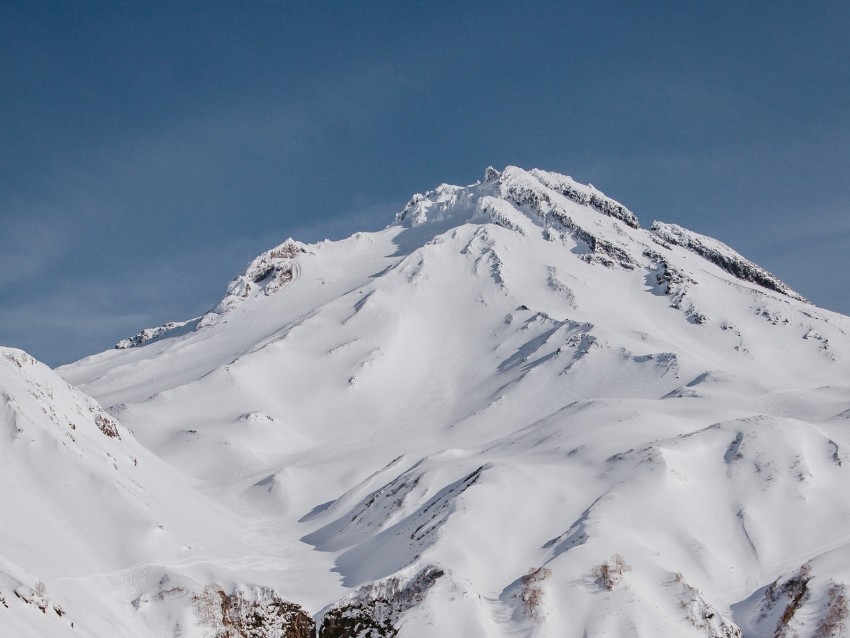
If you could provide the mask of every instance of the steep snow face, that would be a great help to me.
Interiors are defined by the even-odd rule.
[[[508,167],[471,186],[443,186],[414,198],[385,230],[307,246],[289,242],[261,256],[231,284],[223,301],[201,322],[134,348],[105,352],[60,369],[62,376],[96,398],[134,432],[136,438],[246,528],[251,547],[220,552],[237,582],[271,588],[313,613],[319,636],[364,635],[582,636],[587,635],[721,636],[832,635],[841,628],[850,560],[850,507],[835,495],[849,477],[850,319],[818,308],[722,243],[668,224],[642,229],[627,207],[562,175]],[[239,565],[269,564],[269,573],[244,577]]]

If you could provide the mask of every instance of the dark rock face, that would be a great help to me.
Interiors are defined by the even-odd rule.
[[[358,591],[334,604],[323,616],[317,634],[318,638],[391,638],[398,635],[397,622],[402,613],[420,604],[433,584],[445,574],[442,570],[433,566],[428,566],[422,570],[408,582],[403,585],[399,578],[395,577],[362,587]]]
[[[200,623],[212,629],[214,638],[313,638],[315,634],[315,623],[301,606],[284,599],[275,590],[264,587],[239,587],[228,596],[219,585],[211,584],[193,599],[196,613]]]

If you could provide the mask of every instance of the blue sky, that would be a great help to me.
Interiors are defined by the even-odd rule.
[[[537,2],[324,3],[320,2],[6,2],[0,11],[0,343],[24,348],[53,365],[104,349],[145,327],[198,315],[219,299],[229,281],[254,255],[289,236],[308,241],[382,228],[412,195],[443,182],[466,184],[478,180],[487,164],[546,168],[591,183],[636,211],[644,225],[660,218],[717,237],[776,274],[821,306],[850,314],[850,2]]]

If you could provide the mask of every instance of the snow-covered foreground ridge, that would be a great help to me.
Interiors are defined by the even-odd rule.
[[[469,187],[445,186],[415,197],[385,230],[311,245],[289,240],[255,259],[203,318],[142,332],[116,348],[52,372],[17,350],[0,351],[0,428],[5,515],[0,525],[0,634],[20,636],[764,636],[832,636],[847,635],[850,509],[841,489],[850,477],[850,319],[815,307],[772,275],[716,240],[658,221],[645,230],[627,207],[563,175],[508,167]]]

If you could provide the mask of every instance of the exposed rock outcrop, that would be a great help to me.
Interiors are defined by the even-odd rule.
[[[251,586],[240,586],[228,595],[218,584],[210,584],[205,587],[202,592],[193,597],[195,612],[200,624],[212,630],[212,638],[314,638],[315,622],[299,605],[286,600],[276,591],[267,587]]]
[[[261,254],[250,263],[244,273],[234,278],[228,286],[226,295],[216,306],[199,320],[197,329],[204,328],[217,322],[221,316],[228,313],[238,306],[247,298],[261,291],[265,295],[271,295],[293,280],[297,275],[297,267],[295,263],[297,256],[307,252],[305,245],[292,239],[289,239],[274,248]]]
[[[420,604],[436,581],[444,575],[443,569],[433,566],[427,566],[406,582],[397,576],[366,585],[333,605],[324,612],[319,623],[318,638],[390,638],[398,635],[397,621],[404,612]]]
[[[187,325],[194,319],[189,321],[169,322],[158,327],[145,329],[133,336],[119,341],[115,346],[116,349],[125,349],[141,345]]]

